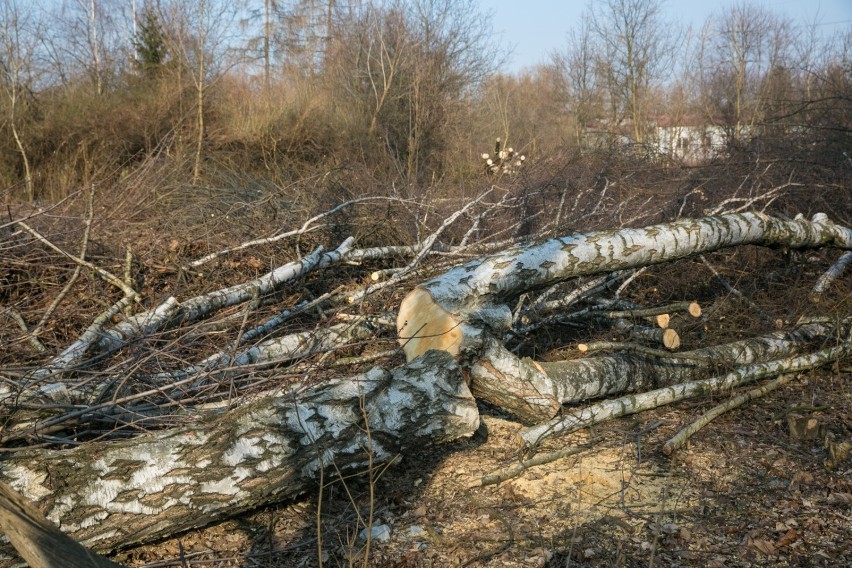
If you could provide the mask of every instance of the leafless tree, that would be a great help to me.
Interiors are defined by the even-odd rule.
[[[703,101],[706,112],[715,120],[722,120],[728,129],[729,140],[735,141],[754,134],[754,129],[763,119],[767,110],[768,90],[785,88],[780,84],[787,81],[792,60],[792,46],[797,43],[793,27],[790,22],[761,7],[750,4],[739,4],[730,8],[719,17],[709,20],[703,32],[702,56],[700,62]]]
[[[589,15],[584,15],[577,26],[569,31],[565,48],[552,56],[552,64],[555,70],[554,77],[557,82],[557,89],[568,110],[573,114],[576,123],[575,138],[577,145],[583,147],[585,139],[585,133],[590,123],[600,112],[600,96],[598,78],[595,67],[596,53]]]
[[[198,0],[192,3],[174,1],[162,7],[164,13],[162,21],[170,23],[169,36],[172,41],[169,51],[179,57],[179,68],[188,70],[193,86],[195,95],[194,118],[195,129],[194,136],[193,183],[198,183],[200,178],[206,127],[205,120],[207,88],[232,62],[228,53],[231,48],[229,41],[233,33],[236,16],[235,6],[219,0]]]
[[[0,6],[0,88],[5,96],[6,104],[6,119],[22,164],[27,198],[31,203],[34,198],[34,187],[31,163],[21,132],[22,111],[26,108],[27,102],[30,98],[32,86],[35,79],[35,59],[40,31],[40,24],[34,20],[32,12],[22,10],[17,0],[1,0]]]
[[[615,123],[627,118],[632,124],[633,138],[638,143],[643,143],[646,137],[649,96],[653,88],[666,77],[680,48],[681,35],[672,33],[674,27],[663,19],[661,0],[608,0],[592,4],[589,20],[590,31],[596,44],[596,68],[606,85],[610,100],[611,118]]]
[[[484,80],[495,66],[494,52],[490,47],[490,23],[471,0],[418,0],[414,2],[394,1],[365,9],[341,26],[329,70],[333,72],[335,82],[343,88],[348,106],[364,110],[364,146],[382,151],[397,175],[411,179],[437,171],[448,151],[446,139],[455,118],[459,116],[462,99]]]

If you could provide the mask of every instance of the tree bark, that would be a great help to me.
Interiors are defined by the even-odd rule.
[[[392,371],[376,368],[352,378],[331,382],[302,393],[270,395],[197,424],[117,442],[84,444],[70,451],[26,450],[0,462],[0,477],[47,512],[46,516],[71,537],[101,552],[162,538],[264,505],[298,496],[316,486],[321,469],[327,478],[366,469],[371,464],[385,463],[408,450],[472,435],[480,424],[476,404],[453,358],[446,353],[433,352]],[[0,548],[0,567],[11,563],[10,548]]]
[[[734,388],[765,378],[785,373],[792,373],[822,366],[847,356],[852,352],[852,343],[848,339],[843,345],[800,356],[747,365],[721,376],[679,384],[597,403],[544,423],[522,430],[521,437],[527,445],[533,446],[545,439],[569,433],[608,420],[632,414],[693,397],[729,391]]]
[[[739,245],[781,245],[799,248],[831,245],[852,250],[852,230],[834,224],[823,214],[816,214],[812,221],[801,219],[787,221],[755,213],[740,213],[680,221],[638,229],[596,232],[551,239],[532,245],[522,245],[466,263],[420,285],[407,295],[401,304],[397,322],[400,341],[409,360],[430,349],[443,349],[456,356],[466,349],[477,350],[485,334],[499,336],[511,326],[512,315],[507,303],[523,292],[549,285],[571,277],[609,272],[661,263]]]
[[[315,269],[329,266],[341,260],[350,250],[355,240],[350,236],[334,251],[324,252],[321,246],[309,255],[299,260],[283,265],[256,279],[197,296],[180,303],[171,296],[154,309],[135,315],[107,330],[102,329],[103,322],[93,326],[76,341],[44,366],[32,373],[31,380],[40,381],[56,375],[81,361],[86,354],[92,351],[101,353],[118,349],[133,340],[148,335],[178,322],[192,322],[205,317],[223,308],[245,302],[256,296],[270,293],[286,283],[294,280]],[[74,392],[61,382],[40,387],[41,394],[49,397],[59,395],[59,402],[85,398],[86,393]]]
[[[11,489],[7,484],[0,482],[0,530],[11,542],[22,558],[26,561],[30,568],[121,568],[119,565],[91,552],[63,533],[45,518],[38,509]]]
[[[806,350],[810,341],[836,333],[836,327],[828,324],[816,323],[804,325],[790,332],[778,332],[767,335],[681,353],[676,356],[659,357],[641,353],[617,353],[564,361],[537,362],[527,358],[518,358],[493,339],[487,340],[479,358],[471,366],[471,389],[475,396],[510,413],[525,423],[535,423],[552,418],[562,405],[627,392],[637,392],[696,379],[720,368],[758,363],[791,356]]]

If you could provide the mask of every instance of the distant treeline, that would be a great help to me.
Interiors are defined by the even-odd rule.
[[[831,164],[846,161],[852,129],[852,28],[837,37],[822,37],[818,28],[785,19],[757,5],[738,4],[714,16],[701,30],[685,30],[666,20],[659,0],[610,0],[592,3],[581,21],[566,24],[566,46],[547,63],[518,75],[504,72],[508,51],[492,31],[485,5],[471,0],[248,0],[241,2],[218,0],[68,0],[46,3],[0,0],[0,184],[8,199],[53,201],[84,185],[119,179],[154,159],[172,165],[173,174],[188,184],[199,184],[222,170],[237,171],[280,184],[331,168],[356,164],[379,182],[404,187],[482,176],[481,153],[490,151],[497,136],[536,162],[568,146],[583,147],[611,142],[650,156],[657,124],[702,124],[725,128],[730,146],[758,144],[789,145],[792,152],[805,147]]]

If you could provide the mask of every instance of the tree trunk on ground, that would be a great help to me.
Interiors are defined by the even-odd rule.
[[[812,247],[832,245],[852,251],[852,231],[830,223],[824,215],[789,221],[748,213],[688,220],[645,228],[575,235],[517,247],[464,264],[418,286],[404,299],[396,322],[409,364],[390,371],[377,368],[352,378],[334,381],[299,393],[272,394],[193,425],[108,443],[88,442],[71,451],[19,450],[0,462],[0,478],[44,510],[63,531],[95,549],[105,551],[159,539],[277,501],[290,499],[315,488],[320,479],[331,479],[392,461],[400,453],[473,434],[480,422],[473,394],[531,423],[553,418],[563,404],[630,390],[665,388],[601,403],[523,433],[527,443],[603,419],[726,388],[772,374],[819,365],[849,353],[849,346],[787,360],[808,340],[832,332],[830,325],[810,324],[794,332],[676,354],[650,350],[547,363],[517,358],[500,341],[514,320],[508,304],[520,294],[576,276],[611,272],[679,259],[731,246],[750,244]],[[179,321],[199,319],[224,306],[245,301],[315,267],[339,260],[344,250],[312,255],[252,282],[219,290],[143,315],[130,328],[106,330],[103,339],[87,341],[82,351],[121,348],[127,339]],[[345,326],[332,326],[321,333],[274,338],[233,354],[217,353],[196,366],[179,371],[190,376],[237,362],[246,363],[321,344],[322,340],[336,343]],[[43,372],[46,379],[79,360],[76,350],[73,358]],[[12,563],[11,549],[0,545],[0,568]],[[713,372],[723,376],[699,382],[695,377]],[[470,390],[462,375],[462,367],[470,371]]]
[[[565,416],[522,430],[521,437],[527,445],[533,446],[547,438],[569,433],[608,420],[655,408],[692,397],[728,392],[732,389],[764,378],[816,368],[836,361],[841,358],[849,356],[852,351],[852,342],[847,340],[844,344],[813,353],[742,366],[729,373],[721,376],[679,384],[597,403],[581,409],[569,412]]]
[[[273,502],[293,498],[316,486],[324,469],[326,479],[367,469],[369,464],[387,463],[406,450],[469,436],[479,427],[479,417],[475,402],[454,359],[445,353],[433,352],[391,372],[377,368],[353,378],[331,382],[303,393],[270,395],[195,425],[145,435],[124,441],[84,444],[71,451],[21,450],[0,463],[0,478],[48,512],[46,516],[74,539],[101,552],[159,539]],[[10,549],[0,549],[0,566],[10,565]]]
[[[551,239],[532,245],[516,246],[505,251],[468,262],[422,284],[406,296],[400,307],[397,323],[401,343],[409,360],[430,349],[443,349],[456,356],[465,349],[478,350],[483,333],[500,337],[511,325],[512,315],[507,303],[524,292],[556,283],[571,277],[603,273],[672,261],[737,245],[781,245],[800,248],[832,245],[852,250],[852,230],[834,224],[823,214],[816,214],[812,221],[801,219],[786,221],[753,212],[685,220],[643,228],[589,233]]]
[[[673,355],[624,352],[565,361],[536,362],[528,358],[518,358],[494,340],[489,340],[479,359],[471,365],[471,390],[476,397],[509,412],[524,422],[533,423],[552,418],[562,405],[627,392],[637,392],[696,379],[725,368],[763,362],[791,356],[805,351],[813,340],[837,333],[834,325],[816,323],[804,325],[790,332],[781,332]]]
[[[350,250],[355,240],[350,236],[334,251],[325,252],[321,246],[309,255],[299,260],[283,265],[256,279],[197,296],[180,303],[172,296],[153,309],[133,316],[107,330],[98,326],[75,342],[43,367],[32,373],[32,379],[39,381],[53,376],[78,363],[91,351],[101,353],[117,349],[134,340],[175,324],[192,322],[204,318],[222,308],[243,303],[256,296],[267,294],[315,269],[329,266],[341,260]],[[62,397],[72,396],[61,383],[41,387],[42,393],[48,396],[55,392],[63,392]],[[77,393],[78,398],[86,393]]]

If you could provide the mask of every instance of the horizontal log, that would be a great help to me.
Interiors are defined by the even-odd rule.
[[[552,418],[562,405],[627,392],[637,392],[698,379],[715,371],[792,356],[810,348],[813,340],[836,334],[838,329],[830,323],[810,323],[789,332],[776,332],[768,335],[676,354],[629,344],[621,344],[627,351],[565,361],[539,362],[516,356],[492,338],[486,339],[479,356],[470,365],[471,389],[476,397],[509,413],[525,423],[536,423]]]
[[[370,464],[386,463],[405,452],[471,435],[480,425],[476,404],[454,359],[444,352],[431,352],[405,366],[389,371],[377,367],[356,377],[333,381],[306,391],[266,396],[236,409],[181,428],[147,434],[124,441],[86,443],[72,450],[23,450],[0,462],[0,479],[45,510],[47,518],[76,540],[101,552],[158,539],[274,502],[292,498],[314,488],[323,469],[326,479],[363,470]],[[10,547],[0,547],[0,566],[8,566],[14,557]]]
[[[569,412],[565,416],[522,430],[521,437],[526,445],[533,446],[548,438],[566,434],[612,419],[655,408],[689,398],[721,393],[755,381],[785,373],[792,373],[820,367],[847,356],[852,352],[852,343],[847,340],[844,344],[812,353],[742,366],[729,373],[711,378],[687,382],[597,403],[584,408]]]
[[[409,360],[430,349],[444,349],[456,356],[469,347],[475,349],[483,329],[498,337],[512,325],[512,315],[507,303],[522,293],[553,284],[571,277],[604,273],[662,263],[740,245],[782,245],[797,248],[828,246],[852,249],[852,230],[832,223],[824,214],[816,214],[812,221],[801,219],[787,221],[756,213],[739,213],[696,219],[690,219],[638,229],[595,232],[551,239],[532,245],[521,245],[468,262],[419,285],[401,303],[397,323],[399,338]]]

